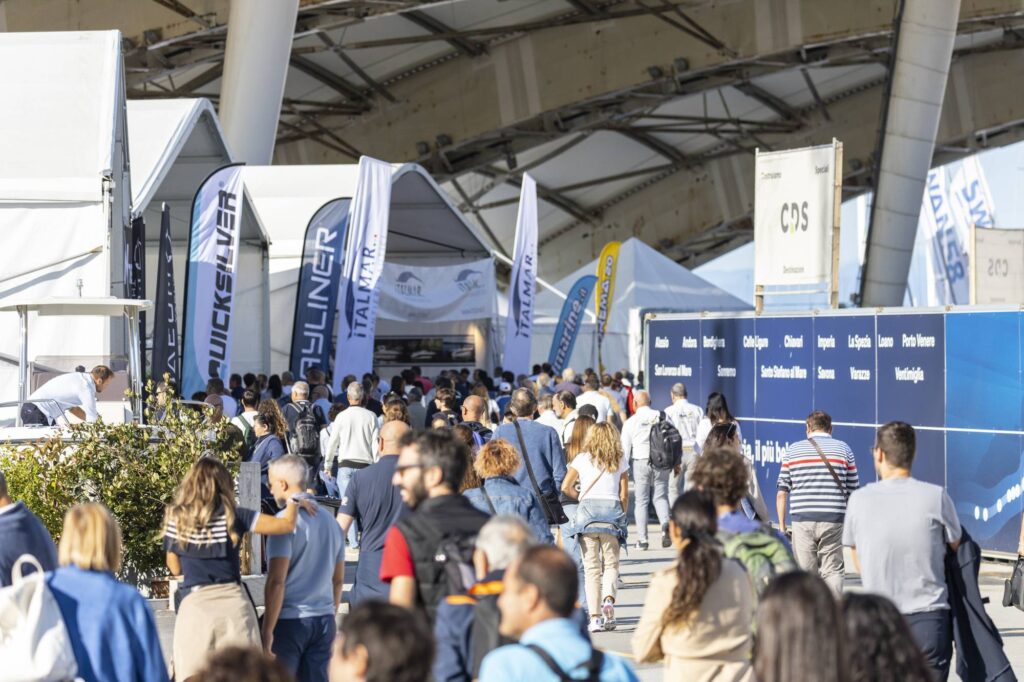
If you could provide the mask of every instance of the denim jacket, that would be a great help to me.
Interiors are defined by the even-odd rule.
[[[627,518],[619,500],[599,499],[584,499],[579,503],[574,522],[574,535],[589,533],[603,533],[617,537],[621,545],[625,545],[627,536]]]
[[[539,542],[551,544],[553,540],[547,520],[540,503],[532,491],[522,486],[513,478],[506,476],[499,476],[485,479],[482,485],[486,488],[487,498],[479,488],[466,490],[463,494],[477,509],[489,514],[515,516],[524,520],[533,532]],[[493,511],[488,504],[488,498],[493,506]]]

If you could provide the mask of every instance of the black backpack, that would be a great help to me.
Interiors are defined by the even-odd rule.
[[[417,586],[420,601],[432,622],[439,603],[447,596],[463,594],[476,582],[473,561],[476,533],[460,533],[451,528],[443,530],[421,515],[411,514],[399,521],[398,526],[406,540],[413,556]]]
[[[498,595],[485,595],[477,598],[477,602],[473,605],[474,613],[470,633],[470,652],[469,671],[473,680],[479,679],[483,658],[492,651],[507,644],[513,644],[515,640],[501,635],[499,629],[501,616],[497,604]]]
[[[312,468],[321,460],[320,451],[320,426],[324,421],[318,418],[319,408],[308,403],[300,407],[293,404],[292,409],[299,411],[294,423],[293,429],[289,435],[289,448],[291,453],[303,457]]]
[[[649,460],[651,466],[657,470],[672,470],[681,463],[682,453],[682,437],[676,428],[666,416],[662,410],[659,414],[659,421],[652,425],[649,438],[650,449]]]

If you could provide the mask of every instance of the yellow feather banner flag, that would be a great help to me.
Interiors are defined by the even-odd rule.
[[[598,259],[597,272],[598,281],[596,290],[597,344],[599,372],[603,374],[604,370],[602,355],[602,344],[611,310],[614,292],[617,262],[621,243],[617,241],[607,242],[603,248]]]

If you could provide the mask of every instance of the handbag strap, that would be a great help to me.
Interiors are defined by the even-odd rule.
[[[590,484],[584,492],[578,497],[578,501],[582,501],[586,494],[588,494],[591,490],[596,484],[604,475],[606,471],[602,470],[599,474]]]
[[[480,488],[479,488],[486,503],[492,515],[497,515],[496,509],[486,489],[486,478],[481,483]]]
[[[549,505],[547,500],[541,491],[534,472],[532,466],[520,425],[517,418],[513,422],[524,463],[534,491],[537,497],[545,509],[546,518],[550,520],[556,517]]]
[[[534,644],[530,644],[525,647],[537,654],[561,682],[574,682],[577,678],[572,677],[564,671],[547,651],[538,645]],[[592,681],[600,679],[600,672],[603,666],[603,653],[599,650],[593,647],[591,656],[587,661],[577,666],[573,669],[582,668],[586,669],[587,677],[583,680]]]
[[[247,596],[250,603],[252,607],[254,612],[254,616],[258,622],[262,623],[256,604],[249,588],[243,579],[240,583]]]
[[[43,568],[37,558],[33,555],[28,553],[24,553],[14,563],[11,570],[11,582],[13,586],[19,585],[22,581],[26,579],[28,574],[24,574],[23,566],[30,566],[34,567],[39,576],[43,576]]]
[[[836,472],[818,443],[812,438],[808,437],[808,440],[816,450],[835,482],[840,491],[843,495],[844,499],[848,499],[849,495],[845,487],[840,480]]]

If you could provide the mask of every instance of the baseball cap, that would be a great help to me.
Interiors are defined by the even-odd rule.
[[[512,393],[512,387],[510,383],[504,381],[499,384],[499,391],[503,393]]]

